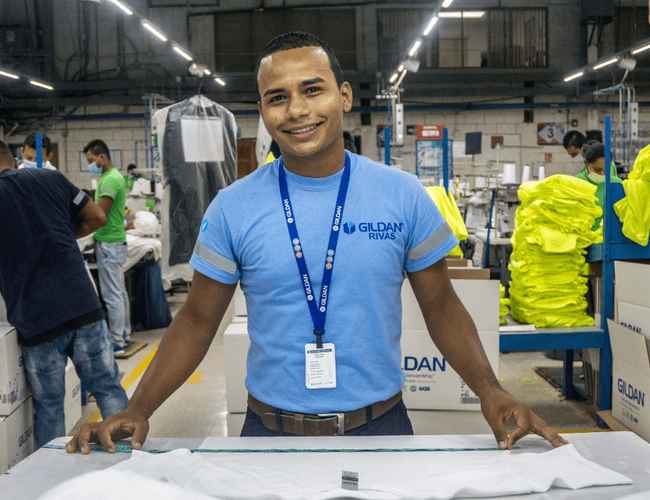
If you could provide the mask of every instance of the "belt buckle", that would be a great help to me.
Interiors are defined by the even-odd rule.
[[[343,436],[345,432],[345,413],[322,413],[316,415],[320,418],[327,418],[336,417],[337,423],[336,435]]]

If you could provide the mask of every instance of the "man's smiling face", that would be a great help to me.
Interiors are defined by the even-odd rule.
[[[333,73],[327,53],[321,47],[303,47],[275,52],[261,61],[258,77],[258,86],[260,97],[259,109],[266,127],[284,155],[295,158],[313,158],[326,151],[342,139],[342,128],[343,112],[351,110],[352,100],[351,86],[347,82],[339,86]]]

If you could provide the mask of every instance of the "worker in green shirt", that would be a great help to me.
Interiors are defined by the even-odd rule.
[[[123,354],[126,347],[130,344],[131,326],[130,322],[129,299],[125,284],[123,266],[127,259],[127,249],[125,223],[125,207],[127,188],[124,178],[112,164],[110,150],[104,141],[97,139],[87,144],[84,149],[90,173],[100,177],[95,195],[95,201],[103,210],[107,218],[107,223],[94,234],[96,244],[95,249],[101,294],[107,309],[109,328],[115,354]]]
[[[598,187],[596,194],[600,207],[605,209],[605,152],[603,143],[595,141],[590,141],[583,145],[582,151],[585,161],[585,167],[575,176],[590,183]],[[617,175],[615,166],[612,162],[610,166],[611,180],[612,183],[622,183],[621,179]],[[596,220],[594,227],[601,226],[602,216]]]

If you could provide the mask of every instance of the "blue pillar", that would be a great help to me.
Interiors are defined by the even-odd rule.
[[[44,164],[43,157],[43,137],[41,132],[36,132],[35,136],[36,158],[37,168],[43,168]]]

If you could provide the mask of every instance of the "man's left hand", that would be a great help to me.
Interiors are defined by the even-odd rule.
[[[528,434],[536,434],[544,438],[555,448],[569,443],[546,424],[544,420],[534,413],[531,409],[515,400],[508,392],[500,388],[495,389],[481,396],[481,408],[484,416],[493,431],[500,448],[511,450],[515,443]],[[507,426],[513,422],[517,425],[514,430],[508,431]]]

